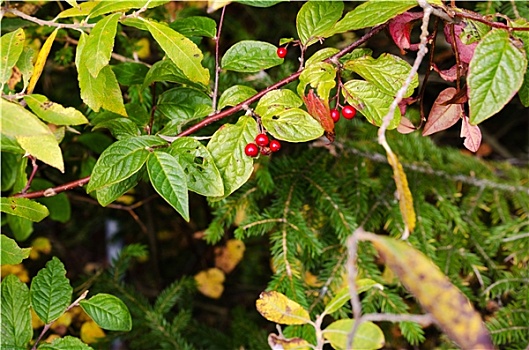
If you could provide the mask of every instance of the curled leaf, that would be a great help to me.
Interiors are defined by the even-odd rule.
[[[307,310],[281,293],[273,291],[268,292],[262,292],[259,299],[256,302],[256,306],[259,313],[268,320],[279,324],[296,325],[306,324],[310,322],[310,316]]]
[[[460,136],[461,137],[465,138],[464,142],[464,146],[469,150],[473,152],[477,152],[481,144],[482,136],[479,126],[475,125],[470,125],[468,117],[464,116],[463,119]]]
[[[416,217],[413,205],[413,198],[410,190],[409,189],[407,178],[402,166],[396,155],[389,148],[386,149],[388,162],[392,166],[399,199],[399,205],[402,216],[407,229],[402,238],[407,238],[407,234],[415,229]]]

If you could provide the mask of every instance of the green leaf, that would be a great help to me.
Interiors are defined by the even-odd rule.
[[[100,293],[87,300],[81,300],[79,304],[81,307],[101,328],[114,331],[130,331],[132,328],[132,322],[130,313],[126,305],[118,298],[112,295]]]
[[[20,350],[28,348],[28,344],[32,337],[33,333],[31,325],[30,300],[28,287],[14,275],[9,275],[2,279],[1,286],[1,328],[0,344],[2,349],[13,349]]]
[[[1,155],[1,173],[0,171],[1,178],[1,182],[0,191],[5,192],[11,189],[15,183],[17,176],[20,163],[22,158],[20,155],[11,153],[3,152]]]
[[[2,234],[0,236],[0,265],[4,265],[8,264],[13,265],[21,263],[23,259],[29,258],[28,257],[32,248],[20,248],[16,242],[12,239]]]
[[[266,42],[249,40],[244,40],[238,42],[227,50],[221,61],[221,65],[223,69],[241,72],[251,73],[266,69],[282,64],[284,59],[278,57],[276,52],[278,47]]]
[[[518,94],[521,102],[524,107],[529,107],[529,69],[526,69],[522,85],[518,91]],[[522,40],[525,53],[526,56],[529,60],[529,32],[525,31],[514,31],[513,34],[516,37]],[[526,20],[519,19],[513,23],[517,26],[523,26],[527,27],[529,24]]]
[[[197,36],[204,37],[214,38],[217,32],[216,29],[216,22],[212,19],[208,17],[200,16],[192,16],[186,18],[178,19],[173,22],[169,25],[174,30],[187,37]]]
[[[85,46],[86,38],[86,34],[82,33],[80,37],[77,49],[75,61],[78,72],[78,76],[81,98],[93,111],[98,112],[101,107],[108,110],[124,116],[127,116],[120,87],[113,71],[109,66],[103,67],[99,72],[96,78],[92,76],[81,57]]]
[[[8,81],[11,76],[13,66],[14,67],[23,51],[25,36],[25,34],[22,28],[20,28],[15,31],[4,35],[0,39],[0,51],[1,55],[0,74],[0,83],[3,87],[4,83]]]
[[[33,222],[27,219],[17,216],[11,215],[7,215],[7,222],[14,236],[15,240],[19,241],[24,241],[32,234],[33,230]]]
[[[349,61],[344,64],[344,68],[352,71],[358,74],[367,81],[372,83],[385,93],[394,97],[398,91],[402,87],[410,72],[412,67],[404,60],[396,56],[386,53],[384,53],[376,59],[370,56],[365,56]],[[418,74],[415,74],[404,96],[402,97],[410,97],[419,83],[418,78]]]
[[[332,64],[324,62],[319,62],[306,67],[302,72],[299,78],[299,83],[297,89],[298,94],[301,96],[305,95],[305,87],[310,84],[311,87],[315,88],[319,97],[325,100],[329,98],[330,91],[333,89],[336,84],[336,73],[335,68]]]
[[[276,90],[273,90],[265,94],[259,101],[255,109],[255,113],[262,118],[270,117],[287,109],[300,107],[303,103],[300,97],[290,90],[284,89],[280,89]]]
[[[70,203],[68,197],[65,193],[59,193],[55,195],[48,197],[44,197],[36,199],[39,203],[44,205],[49,211],[49,218],[58,222],[65,223],[70,220],[71,212],[71,208]],[[35,191],[44,190],[54,187],[54,184],[46,180],[38,178],[34,178],[31,184],[31,190]]]
[[[257,94],[256,90],[250,87],[242,85],[234,85],[223,92],[219,99],[218,110],[220,110],[228,106],[234,106]]]
[[[17,103],[9,102],[2,98],[1,102],[2,118],[0,126],[0,132],[5,135],[15,137],[19,145],[28,153],[40,160],[64,172],[64,166],[62,154],[55,137],[48,127],[43,123],[33,114]]]
[[[234,2],[237,2],[246,5],[252,6],[255,7],[261,7],[263,8],[270,7],[277,4],[281,2],[288,1],[286,0],[238,0]]]
[[[273,115],[267,115],[266,117],[262,117],[262,123],[268,132],[277,139],[292,142],[304,142],[316,139],[322,136],[324,132],[323,128],[317,120],[313,118],[310,114],[303,110],[298,108],[290,108],[277,113]]]
[[[393,101],[394,97],[387,94],[378,89],[374,84],[367,81],[359,80],[350,80],[344,84],[344,88],[342,93],[347,103],[351,105],[365,116],[372,125],[380,126],[384,117],[389,111],[389,107]],[[399,125],[401,117],[399,108],[396,108],[393,118],[388,128],[389,129],[394,129]]]
[[[211,98],[202,92],[192,89],[184,87],[179,87],[170,89],[161,94],[158,100],[157,111],[161,113],[166,117],[182,125],[190,121],[202,118],[208,115],[213,111]]]
[[[99,4],[98,2],[83,2],[78,5],[78,6],[67,9],[61,12],[57,17],[58,18],[66,18],[70,17],[87,16],[93,9],[93,8]]]
[[[189,211],[188,194],[187,177],[184,170],[172,155],[164,152],[153,152],[150,156],[147,163],[147,169],[151,183],[156,191],[187,221],[189,221]]]
[[[143,64],[131,62],[125,62],[111,67],[119,83],[126,86],[129,86],[137,84],[143,84],[146,75],[149,70],[149,68]]]
[[[254,141],[255,136],[258,132],[257,122],[251,116],[241,116],[236,125],[230,124],[225,124],[214,133],[207,147],[213,158],[215,164],[220,172],[224,186],[224,193],[222,197],[213,197],[214,200],[219,200],[228,196],[243,185],[249,178],[253,171],[253,158],[246,156],[244,149],[247,144]]]
[[[309,1],[302,6],[297,15],[296,22],[297,31],[302,44],[308,46],[318,41],[320,37],[326,37],[325,34],[342,16],[344,5],[342,1]]]
[[[33,60],[36,52],[33,48],[29,47],[24,47],[24,49],[18,60],[16,64],[22,74],[22,77],[24,89],[26,89],[29,83],[29,81],[33,73],[34,68],[33,64]]]
[[[100,205],[104,207],[111,203],[137,185],[141,176],[139,174],[143,172],[137,172],[130,177],[124,180],[114,184],[101,188],[96,191],[96,197]]]
[[[128,178],[140,170],[151,153],[151,147],[167,145],[165,141],[155,136],[138,136],[140,137],[130,138],[115,142],[104,151],[100,156],[94,168],[89,182],[86,189],[88,193],[120,182]]]
[[[54,102],[49,101],[47,97],[39,94],[34,94],[30,95],[26,95],[24,99],[32,111],[40,118],[47,122],[59,125],[77,125],[86,124],[89,122],[81,112],[72,107],[65,108],[61,105]]]
[[[114,41],[117,29],[117,24],[121,13],[115,13],[97,22],[87,38],[82,50],[81,59],[81,64],[84,64],[94,79],[96,78],[101,70],[108,65],[114,45]]]
[[[344,304],[350,300],[349,286],[345,286],[339,290],[335,295],[326,305],[324,313],[331,314],[335,312],[341,308]],[[375,281],[370,279],[364,278],[365,279],[360,279],[356,281],[357,293],[359,294],[370,289],[375,286],[383,287]]]
[[[7,134],[1,134],[0,137],[0,148],[2,152],[7,152],[11,153],[24,155],[26,153],[20,146],[14,137],[6,135]]]
[[[197,89],[202,91],[209,92],[209,87],[196,83],[185,76],[181,69],[179,69],[170,59],[166,59],[157,62],[150,68],[145,77],[142,87],[143,90],[148,86],[154,82],[163,81],[178,83]]]
[[[509,31],[495,29],[490,31],[476,47],[473,58],[470,63],[468,76],[469,116],[471,125],[477,125],[498,112],[511,100],[521,86],[524,76],[520,73],[526,71],[527,65],[527,59],[523,51],[516,47],[509,37]]]
[[[55,320],[65,312],[70,303],[73,289],[70,285],[68,278],[66,276],[66,270],[63,264],[57,257],[53,257],[50,261],[47,262],[45,268],[41,269],[32,280],[30,290],[31,304],[38,317],[46,324]]]
[[[384,335],[381,329],[376,324],[369,322],[363,322],[359,325],[352,343],[352,349],[372,350],[381,348],[384,344]],[[354,326],[355,320],[351,319],[342,319],[332,323],[323,330],[323,335],[325,339],[329,341],[333,348],[340,350],[347,348],[347,341],[348,335]]]
[[[168,2],[168,0],[155,0],[151,1],[145,0],[140,0],[136,1],[118,1],[114,2],[108,1],[102,1],[97,4],[90,13],[90,17],[93,18],[107,13],[132,9],[136,8],[139,9],[146,5],[147,8],[151,8],[156,7]]]
[[[342,20],[338,21],[335,26],[326,33],[326,36],[331,36],[336,34],[368,27],[372,27],[381,24],[410,9],[413,7],[417,6],[417,1],[400,0],[398,1],[376,0],[371,0],[360,5],[353,10],[347,13]]]
[[[54,339],[51,343],[47,343],[41,342],[38,347],[39,350],[93,350],[93,348],[89,346],[84,343],[78,338],[70,336],[66,336],[63,338],[58,338]]]
[[[305,61],[305,66],[308,67],[316,63],[321,62],[329,58],[339,52],[339,50],[335,48],[329,47],[328,47],[317,51]]]
[[[47,216],[49,215],[48,209],[44,206],[32,200],[26,198],[10,197],[1,197],[0,199],[1,211],[8,214],[14,215],[30,220],[34,222],[39,222]]]
[[[151,21],[145,21],[149,31],[153,37],[173,62],[183,73],[189,79],[207,86],[209,83],[209,71],[202,66],[201,62],[203,58],[202,52],[194,43],[184,36],[169,27],[162,24]]]
[[[187,137],[183,137],[175,140],[170,146],[169,153],[174,156],[187,175],[187,183],[189,190],[205,196],[221,196],[225,193],[221,175],[214,161],[212,156],[206,147],[197,140]]]
[[[120,140],[132,137],[140,136],[141,132],[137,125],[132,120],[128,118],[121,117],[107,120],[96,124],[92,130],[94,131],[98,129],[104,128],[109,130],[116,139]]]

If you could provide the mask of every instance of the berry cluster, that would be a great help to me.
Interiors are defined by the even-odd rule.
[[[341,114],[345,119],[352,119],[355,117],[356,113],[356,109],[353,107],[349,105],[345,105],[342,109]],[[331,112],[331,117],[335,124],[339,121],[340,117],[340,111],[337,109],[333,109],[329,112]]]
[[[255,143],[250,143],[246,145],[245,150],[245,154],[250,157],[255,157],[259,154],[259,150],[263,155],[267,155],[273,152],[276,152],[280,150],[281,146],[280,142],[276,140],[272,140],[270,141],[267,135],[263,133],[257,135],[255,139]]]

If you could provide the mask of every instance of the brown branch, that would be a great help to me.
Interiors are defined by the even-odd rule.
[[[38,191],[27,193],[19,193],[12,196],[12,197],[27,198],[31,199],[45,197],[51,197],[56,195],[59,193],[71,190],[77,187],[81,187],[88,183],[91,177],[89,176],[83,178],[61,185],[56,187]]]
[[[279,88],[288,84],[298,78],[302,71],[299,71],[292,74],[288,77],[274,84],[243,102],[224,111],[213,114],[186,130],[180,133],[177,137],[181,137],[193,134],[199,130],[212,123],[234,114],[244,109],[247,109],[250,104],[258,100],[268,92]],[[90,176],[49,189],[27,193],[22,193],[16,194],[12,197],[20,197],[33,199],[36,198],[53,196],[59,193],[83,186],[89,182]],[[387,26],[384,24],[373,28],[359,39],[325,61],[330,63],[335,62],[340,58],[351,51],[363,44]]]
[[[221,112],[218,112],[209,116],[203,120],[177,135],[177,137],[183,137],[194,133],[206,126],[240,111],[244,109],[247,109],[250,104],[255,102],[269,92],[277,89],[290,83],[291,82],[296,80],[300,75],[302,70],[294,73],[282,80],[272,85],[246,100],[228,109]],[[366,42],[372,37],[386,27],[387,23],[373,28],[358,40],[331,57],[325,60],[324,62],[334,63],[340,58]]]
[[[489,26],[494,28],[505,29],[511,31],[529,31],[529,27],[511,27],[505,24],[488,20],[482,16],[478,14],[473,12],[465,11],[461,10],[461,12],[455,12],[452,14],[456,17],[465,18],[477,21],[485,24]]]

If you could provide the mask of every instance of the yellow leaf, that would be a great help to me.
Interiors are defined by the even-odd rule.
[[[82,341],[88,344],[92,344],[105,337],[105,334],[103,330],[93,321],[88,321],[84,323],[83,323],[80,330],[80,337]]]
[[[59,28],[58,28],[52,32],[52,33],[45,42],[42,47],[37,57],[37,60],[35,64],[33,74],[28,85],[27,94],[31,94],[33,91],[40,76],[42,72],[53,43],[58,32]]]
[[[217,268],[212,268],[200,272],[194,277],[199,291],[206,296],[214,299],[218,299],[222,294],[224,288],[223,283],[225,279],[225,276],[223,271]]]
[[[362,233],[359,238],[371,241],[389,268],[397,275],[404,286],[411,292],[424,308],[428,312],[434,317],[437,323],[448,336],[462,348],[475,350],[482,349],[493,349],[491,338],[479,314],[475,311],[467,297],[453,285],[434,263],[421,252],[404,242],[388,237],[384,237],[369,233]]]
[[[305,271],[304,276],[304,280],[307,285],[311,287],[315,287],[318,288],[322,286],[324,282],[318,281],[318,277],[310,272],[311,271]]]
[[[67,312],[63,314],[54,322],[53,322],[50,328],[55,331],[55,333],[62,335],[66,334],[68,328],[72,322],[72,314],[69,312]]]
[[[8,275],[12,274],[18,277],[21,281],[25,283],[29,282],[29,277],[28,272],[25,267],[21,264],[11,265],[5,264],[7,265],[2,265],[0,269],[1,273],[1,277],[3,278]]]
[[[305,340],[301,338],[293,338],[287,339],[279,335],[273,334],[268,335],[268,343],[271,349],[295,350],[307,350],[311,349],[310,344]]]
[[[136,45],[136,49],[135,51],[139,59],[145,59],[149,58],[151,54],[150,47],[150,43],[149,39],[145,38],[141,38],[136,42],[135,47]]]
[[[416,219],[413,203],[413,198],[409,188],[407,178],[402,166],[397,157],[389,148],[386,148],[388,161],[392,168],[393,168],[394,178],[396,184],[399,201],[400,210],[405,224],[407,228],[403,238],[407,238],[407,235],[415,229]]]
[[[207,11],[208,13],[212,13],[221,8],[231,3],[231,0],[208,0],[208,7]]]
[[[60,339],[61,337],[60,335],[56,334],[51,334],[44,340],[42,341],[45,343],[51,343],[56,339]]]
[[[43,321],[38,317],[33,308],[31,308],[31,319],[32,329],[38,329],[44,326],[45,325]]]
[[[268,320],[279,324],[296,325],[306,324],[310,322],[310,316],[307,310],[281,293],[273,291],[269,292],[262,292],[259,299],[256,302],[256,307],[260,314]]]
[[[30,259],[35,260],[39,258],[40,254],[40,253],[49,254],[51,251],[51,247],[52,249],[51,243],[48,238],[43,237],[39,237],[32,241],[31,249],[29,257]]]
[[[245,246],[243,242],[235,239],[232,239],[227,242],[225,247],[217,247],[215,250],[215,266],[222,270],[226,273],[230,273],[237,265],[242,259],[245,251]]]

